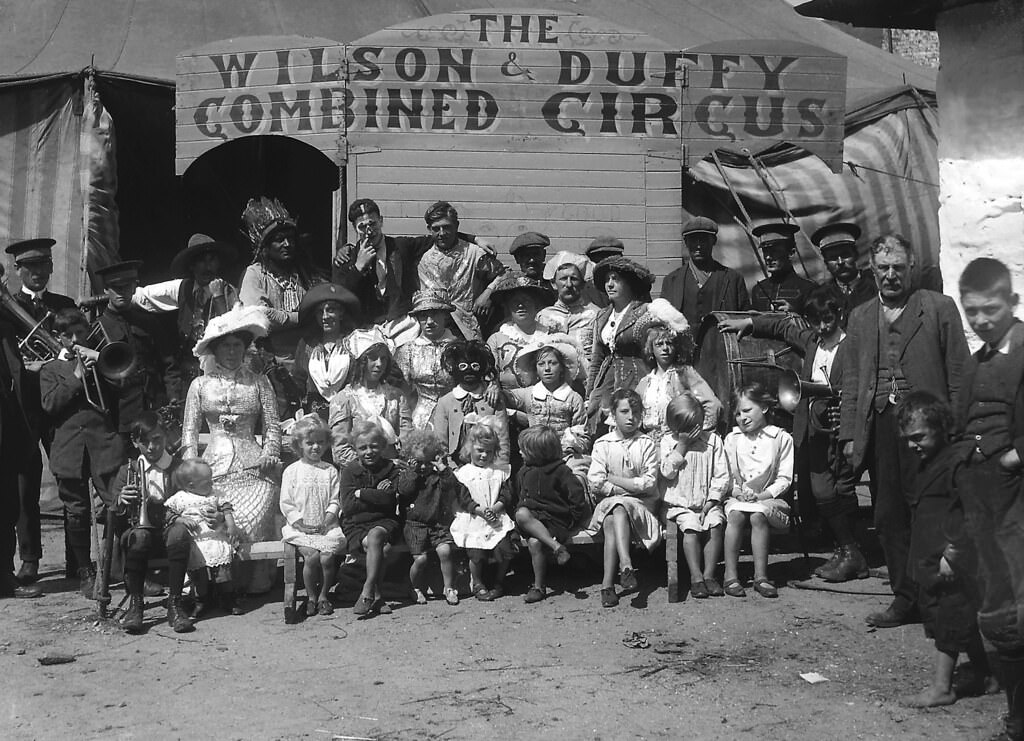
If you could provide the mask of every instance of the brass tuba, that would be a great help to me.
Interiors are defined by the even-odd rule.
[[[10,292],[5,281],[0,280],[0,305],[26,329],[26,335],[18,342],[18,349],[25,361],[47,361],[55,359],[60,355],[64,348],[60,341],[44,328],[43,324],[51,317],[50,313],[37,322],[18,302]],[[2,265],[0,265],[0,278],[4,272]]]
[[[829,383],[820,383],[801,380],[797,372],[786,369],[781,374],[778,384],[778,396],[779,406],[786,411],[791,413],[795,411],[803,399],[808,399],[808,423],[812,431],[819,433],[828,433],[832,431],[828,419],[828,408],[837,401],[839,394]]]

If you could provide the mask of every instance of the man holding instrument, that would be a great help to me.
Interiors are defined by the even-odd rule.
[[[91,511],[90,478],[104,503],[110,505],[113,499],[110,484],[125,455],[124,439],[118,434],[119,408],[117,390],[92,371],[93,360],[80,354],[78,348],[86,344],[91,328],[85,316],[77,309],[62,309],[55,315],[53,330],[68,351],[44,365],[40,373],[41,406],[54,422],[54,438],[51,446],[50,469],[57,480],[59,496],[64,505],[66,542],[76,561],[81,595],[93,599],[95,570],[91,560]],[[88,399],[103,395],[107,411],[100,410]]]
[[[19,306],[40,325],[41,331],[52,332],[53,314],[62,309],[75,308],[75,302],[69,297],[48,291],[47,286],[53,271],[52,251],[55,241],[46,238],[11,241],[4,251],[13,257],[15,270],[21,282],[21,289],[11,295]],[[20,514],[17,528],[18,550],[22,562],[16,577],[20,584],[29,585],[37,581],[39,564],[42,554],[40,508],[40,495],[43,461],[38,446],[26,451],[24,470],[18,476],[18,489],[20,501]],[[35,423],[43,447],[49,456],[53,431],[40,406],[39,375],[44,360],[25,356],[22,390],[22,407]],[[69,573],[75,572],[78,564],[68,563]]]

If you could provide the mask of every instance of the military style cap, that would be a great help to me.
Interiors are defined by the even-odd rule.
[[[138,280],[138,269],[143,263],[138,260],[132,260],[112,264],[95,270],[96,275],[101,278],[105,285],[109,285],[121,282]]]
[[[794,224],[779,222],[775,222],[758,225],[752,229],[753,235],[759,239],[759,247],[763,248],[773,243],[780,242],[793,243],[795,234],[799,231],[799,227]]]
[[[47,238],[35,238],[31,239],[22,239],[10,241],[4,251],[13,256],[16,265],[35,262],[48,261],[52,259],[51,249],[56,244],[55,240]]]
[[[700,216],[689,219],[683,226],[682,233],[684,237],[691,234],[704,233],[713,235],[717,235],[718,231],[718,224],[713,220],[707,217]]]
[[[847,245],[855,245],[857,240],[861,235],[861,230],[856,224],[848,222],[835,222],[826,225],[815,231],[811,237],[812,242],[821,252],[830,247],[835,247]]]
[[[511,255],[515,255],[517,251],[523,248],[535,246],[546,247],[551,245],[550,239],[545,235],[541,233],[530,231],[517,236],[512,243],[510,250]]]

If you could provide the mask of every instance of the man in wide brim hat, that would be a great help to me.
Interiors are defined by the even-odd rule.
[[[298,308],[299,324],[305,323],[311,311],[317,306],[327,301],[334,301],[340,304],[348,317],[354,321],[361,317],[361,309],[359,301],[353,293],[342,286],[332,283],[320,283],[312,287],[303,297]]]
[[[236,251],[232,245],[215,239],[202,233],[196,233],[190,237],[186,248],[177,253],[172,260],[170,267],[172,273],[181,278],[193,277],[192,272],[193,265],[202,257],[211,254],[216,255],[221,269],[233,263],[237,257]]]

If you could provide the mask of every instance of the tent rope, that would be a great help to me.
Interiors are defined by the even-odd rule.
[[[784,213],[788,223],[796,225],[799,230],[803,232],[801,225],[795,218],[786,201],[785,194],[780,185],[761,160],[754,156],[748,148],[742,148],[742,152],[750,163],[752,168],[758,175],[766,189],[771,196],[777,210]],[[805,277],[811,277],[799,248],[794,239],[794,249]],[[775,184],[775,188],[769,181],[769,175]]]
[[[899,174],[865,165],[844,160],[843,164],[847,165],[850,169],[853,175],[859,177],[858,170],[865,170],[887,175],[894,178],[906,181],[920,184],[935,188],[940,188],[938,184],[904,175]]]
[[[764,277],[768,277],[767,269],[757,248],[756,240],[753,235],[751,227],[752,221],[744,205],[739,197],[720,160],[717,150],[712,150],[711,155],[714,163],[718,171],[729,191],[743,218],[739,219],[734,216],[734,220],[743,228],[760,269]]]

